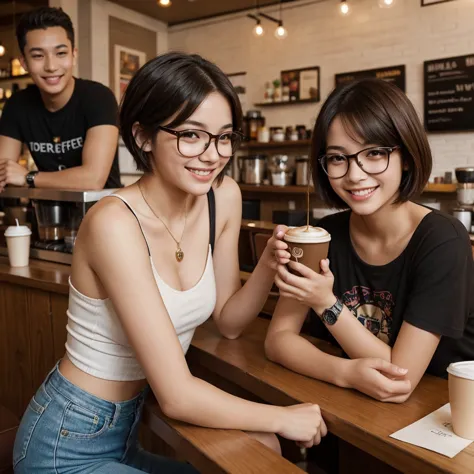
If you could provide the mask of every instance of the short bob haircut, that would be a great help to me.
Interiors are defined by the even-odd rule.
[[[219,92],[229,103],[232,114],[233,130],[240,130],[242,123],[242,111],[239,99],[231,83],[225,74],[214,64],[197,55],[193,55],[177,52],[170,52],[158,56],[147,62],[133,77],[126,90],[120,109],[120,130],[122,138],[127,148],[133,156],[138,170],[149,172],[153,172],[153,160],[149,153],[144,151],[137,143],[133,132],[133,125],[138,122],[144,143],[148,140],[154,141],[159,130],[159,126],[165,126],[171,128],[178,126],[190,117],[208,95],[214,92]],[[218,184],[222,182],[224,175],[222,171],[217,179]],[[170,122],[167,121],[176,114],[175,118]]]
[[[405,94],[396,86],[379,79],[365,79],[335,88],[322,107],[317,119],[313,133],[311,148],[311,159],[314,183],[323,201],[332,208],[345,209],[349,207],[333,190],[328,177],[319,162],[319,158],[326,153],[328,132],[331,124],[336,117],[340,117],[348,134],[364,143],[382,146],[399,146],[404,167],[398,196],[394,203],[405,202],[420,194],[428,181],[432,167],[432,156],[424,129],[412,104]]]

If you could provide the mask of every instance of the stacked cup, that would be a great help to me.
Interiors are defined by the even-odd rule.
[[[9,226],[6,230],[4,235],[5,235],[8,251],[10,266],[15,267],[23,267],[28,266],[29,262],[30,242],[32,232],[31,231],[28,226],[20,225],[18,219],[15,219],[17,225],[13,226]]]

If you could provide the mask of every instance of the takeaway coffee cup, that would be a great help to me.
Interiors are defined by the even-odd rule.
[[[15,267],[21,267],[28,266],[29,260],[31,230],[26,225],[19,225],[18,219],[16,219],[16,226],[9,226],[6,230],[4,235],[5,235],[8,251],[10,266]]]
[[[451,363],[447,369],[449,376],[449,398],[451,407],[452,425],[454,433],[459,436],[466,439],[474,440],[474,361],[467,361],[463,362]]]
[[[327,258],[329,245],[332,236],[323,228],[310,226],[303,226],[290,228],[286,233],[283,240],[288,244],[288,250],[291,255],[291,260],[301,263],[320,274],[320,261]]]

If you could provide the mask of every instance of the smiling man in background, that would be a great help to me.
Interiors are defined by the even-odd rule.
[[[23,15],[17,27],[17,39],[22,56],[20,60],[35,84],[15,93],[5,105],[0,122],[0,192],[8,185],[63,189],[91,189],[116,188],[121,186],[117,152],[118,135],[117,120],[117,103],[110,89],[97,82],[75,78],[73,74],[77,53],[75,46],[74,31],[70,17],[59,8],[43,7]],[[27,145],[39,171],[30,172],[17,163],[20,156],[23,143]]]

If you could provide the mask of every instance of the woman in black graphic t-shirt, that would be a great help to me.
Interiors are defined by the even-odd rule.
[[[355,388],[379,400],[401,402],[408,398],[425,372],[444,377],[449,363],[474,358],[474,269],[469,236],[460,222],[450,216],[410,201],[422,192],[431,172],[432,156],[424,130],[410,101],[397,87],[379,80],[362,80],[335,90],[326,101],[316,122],[312,147],[313,178],[323,200],[331,207],[347,210],[322,219],[319,225],[332,234],[328,259],[321,261],[321,275],[295,261],[287,264],[303,276],[291,275],[285,265],[280,265],[276,280],[281,295],[265,342],[267,357],[298,372],[345,387]],[[339,344],[350,360],[324,354],[298,335],[309,309],[313,309],[311,321],[315,336],[328,337]],[[290,257],[288,252],[280,251],[279,257]]]

